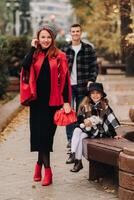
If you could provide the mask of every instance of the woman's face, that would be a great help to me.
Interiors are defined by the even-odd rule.
[[[92,92],[91,90],[90,96],[93,101],[93,102],[97,103],[96,102],[100,101],[100,100],[102,97],[102,93],[98,91],[94,90]]]
[[[42,30],[39,35],[39,43],[41,46],[41,47],[45,49],[50,47],[52,43],[52,38],[50,33],[46,30]]]

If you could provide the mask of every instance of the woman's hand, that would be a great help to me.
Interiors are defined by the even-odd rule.
[[[37,47],[39,43],[38,39],[37,38],[33,38],[35,39],[32,39],[31,44],[31,46],[37,48]]]
[[[63,106],[64,111],[65,109],[65,113],[67,113],[71,112],[71,107],[69,103],[64,103]]]

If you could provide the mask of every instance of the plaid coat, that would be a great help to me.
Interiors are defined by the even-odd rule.
[[[77,79],[78,91],[78,95],[82,96],[85,95],[87,85],[88,81],[96,82],[94,81],[96,80],[98,73],[98,67],[96,54],[94,49],[92,46],[81,41],[82,46],[81,47],[80,51],[78,52],[76,60],[77,66]],[[72,50],[72,45],[71,43],[66,45],[61,49],[66,53],[67,56],[69,68],[70,73],[71,73],[74,60],[75,53],[73,49]]]
[[[109,137],[113,137],[117,135],[115,130],[120,124],[113,111],[110,106],[107,106],[105,110],[102,110],[100,103],[98,104],[90,105],[91,109],[92,110],[88,113],[86,113],[84,107],[79,111],[78,116],[78,121],[76,126],[79,127],[80,127],[80,125],[84,120],[86,118],[92,116],[90,115],[95,115],[100,116],[100,117],[102,121],[101,123],[96,125],[96,127],[91,127],[91,129],[90,131],[86,131],[84,127],[84,129],[81,128],[83,132],[87,133],[90,138],[100,138]]]

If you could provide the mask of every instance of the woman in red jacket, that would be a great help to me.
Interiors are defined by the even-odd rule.
[[[35,166],[34,181],[41,181],[42,177],[41,171],[44,164],[45,170],[44,177],[42,181],[42,185],[44,186],[48,185],[52,183],[52,171],[50,165],[50,154],[53,150],[53,143],[54,135],[56,130],[56,126],[53,122],[54,115],[57,109],[63,107],[66,113],[69,113],[71,109],[70,104],[70,97],[71,91],[68,69],[67,60],[65,54],[58,49],[55,45],[54,41],[57,35],[57,31],[54,25],[46,24],[40,28],[37,32],[37,38],[33,39],[31,43],[31,49],[29,53],[25,57],[23,61],[23,69],[29,71],[31,67],[33,67],[36,75],[34,81],[36,81],[36,94],[37,98],[30,103],[30,137],[31,151],[38,151],[38,160]]]

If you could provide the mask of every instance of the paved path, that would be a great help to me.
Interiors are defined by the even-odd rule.
[[[124,75],[118,75],[114,74],[116,75],[100,75],[98,76],[97,81],[102,82],[104,86],[105,91],[106,91],[109,102],[119,120],[124,121],[130,121],[129,114],[129,110],[134,104],[134,77],[127,77]]]
[[[54,151],[51,158],[53,171],[54,173],[53,184],[47,187],[43,187],[38,183],[34,183],[32,180],[34,163],[36,162],[37,154],[29,152],[29,138],[28,115],[28,111],[25,109],[19,113],[17,117],[13,120],[2,134],[3,136],[0,140],[0,200],[82,200],[80,199],[89,200],[118,200],[116,192],[111,193],[107,188],[107,193],[105,184],[102,184],[88,181],[88,164],[86,160],[84,160],[84,169],[78,173],[74,174],[69,171],[71,165],[66,165],[65,162],[67,155],[65,131],[64,128],[58,128],[56,133],[54,147]]]

